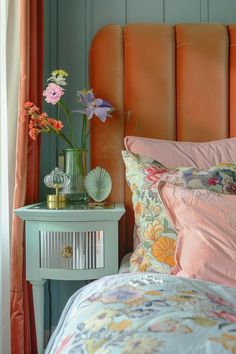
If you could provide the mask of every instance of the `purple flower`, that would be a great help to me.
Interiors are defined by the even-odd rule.
[[[92,90],[87,90],[89,91],[78,91],[77,95],[78,94],[80,102],[85,106],[84,109],[80,110],[76,110],[75,112],[79,112],[85,115],[86,115],[89,120],[95,115],[103,122],[105,122],[107,117],[112,110],[113,108],[110,103],[104,100],[99,98],[95,98],[95,97]]]
[[[50,103],[54,105],[59,101],[61,97],[64,93],[63,87],[62,89],[59,85],[58,85],[54,83],[51,83],[47,86],[46,90],[43,91],[43,96],[47,97],[45,99],[45,101],[48,103]]]

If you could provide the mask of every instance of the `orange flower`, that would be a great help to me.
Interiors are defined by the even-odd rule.
[[[24,106],[25,108],[32,107],[34,104],[32,102],[28,101],[29,102],[25,102]]]
[[[32,119],[30,119],[29,124],[29,130],[30,130],[34,127],[34,123]]]
[[[155,216],[156,216],[160,215],[161,210],[160,206],[156,205],[150,205],[149,207],[150,213]]]
[[[164,237],[159,237],[157,241],[153,244],[152,249],[152,253],[153,255],[159,262],[168,264],[172,268],[175,264],[175,258],[176,240],[173,239],[168,237],[162,236]]]
[[[41,118],[44,119],[48,117],[47,113],[45,112],[44,111],[41,115]]]
[[[52,118],[48,118],[48,122],[54,130],[60,131],[63,127],[63,123],[59,120],[57,120]]]
[[[125,330],[126,328],[131,326],[132,325],[132,321],[130,320],[123,320],[117,323],[113,321],[109,326],[109,330],[114,331],[120,332]]]
[[[208,339],[218,343],[221,343],[223,347],[231,353],[236,353],[236,336],[232,334],[226,333],[221,333],[221,335],[215,337],[211,337]]]
[[[163,231],[164,229],[164,227],[159,220],[157,220],[151,224],[148,225],[147,229],[144,234],[145,238],[150,239],[148,240],[153,240],[153,241],[157,240]]]
[[[29,134],[32,139],[36,141],[37,131],[35,128],[31,128],[29,131]]]
[[[143,203],[139,202],[137,202],[134,208],[135,214],[136,217],[139,218],[140,218],[140,217],[142,213],[144,208]]]

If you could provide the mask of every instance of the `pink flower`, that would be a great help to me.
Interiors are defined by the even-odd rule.
[[[220,184],[220,180],[216,177],[212,177],[208,179],[208,185],[213,185],[214,186],[218,184]]]
[[[47,97],[45,99],[45,101],[48,103],[50,103],[54,105],[59,101],[61,97],[64,93],[63,87],[62,89],[59,85],[58,85],[54,83],[51,83],[47,86],[46,90],[43,91],[43,96]]]
[[[219,297],[215,295],[208,293],[207,295],[210,301],[216,304],[226,306],[231,307],[232,305],[226,301],[221,297]]]
[[[151,191],[155,192],[157,188],[158,182],[160,178],[163,173],[167,172],[167,170],[163,168],[156,166],[154,167],[149,167],[144,169],[145,174],[147,175],[145,179],[146,181],[152,184],[150,190],[153,190]]]
[[[230,313],[226,311],[221,311],[219,312],[212,312],[212,314],[219,318],[225,319],[225,320],[230,322],[232,323],[236,323],[236,315],[232,313]]]
[[[68,345],[71,340],[74,336],[74,333],[70,335],[68,335],[64,338],[62,340],[60,344],[57,348],[55,352],[53,353],[55,354],[59,354],[63,352],[65,348],[69,346]]]

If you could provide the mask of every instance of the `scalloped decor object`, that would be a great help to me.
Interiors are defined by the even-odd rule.
[[[109,195],[111,191],[112,187],[112,181],[110,175],[105,169],[100,167],[96,167],[96,168],[90,171],[85,178],[84,183],[85,188],[87,192],[92,199],[97,202],[101,202],[105,200]]]

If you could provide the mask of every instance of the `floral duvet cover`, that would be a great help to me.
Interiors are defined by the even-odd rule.
[[[56,329],[47,347],[46,352],[56,354],[63,353],[78,354],[82,353],[111,354],[121,353],[126,354],[144,354],[161,353],[180,354],[197,353],[201,354],[206,353],[236,353],[236,288],[226,287],[204,281],[185,279],[172,276],[154,273],[132,273],[106,277],[96,281],[81,289],[73,295],[66,306]]]

